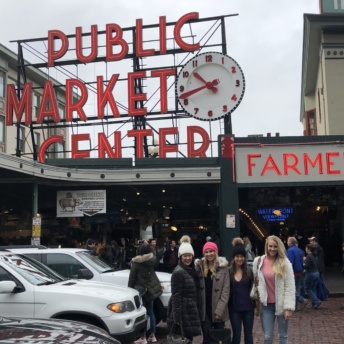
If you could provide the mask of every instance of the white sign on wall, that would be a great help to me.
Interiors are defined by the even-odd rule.
[[[344,181],[344,146],[339,144],[314,144],[312,145],[309,144],[305,145],[295,145],[277,146],[267,145],[263,146],[235,147],[235,170],[237,183],[276,183],[291,182]]]
[[[91,216],[100,213],[106,213],[106,190],[79,190],[77,191],[57,191],[57,217],[83,217],[84,215]]]

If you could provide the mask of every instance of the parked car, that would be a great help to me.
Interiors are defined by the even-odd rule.
[[[43,246],[20,247],[16,246],[15,248],[9,247],[1,247],[4,249],[23,254],[37,260],[46,265],[66,278],[73,279],[85,279],[95,281],[99,281],[124,286],[128,286],[129,274],[130,270],[115,270],[103,260],[89,251],[85,249],[71,248],[47,248]],[[166,321],[168,302],[171,296],[171,274],[163,272],[156,272],[159,279],[164,289],[162,294],[154,303],[154,312],[157,324],[161,321]]]
[[[138,292],[134,289],[106,283],[82,280],[67,280],[39,262],[26,256],[10,252],[0,251],[0,308],[2,315],[9,317],[48,318],[54,318],[78,321],[97,326],[105,330],[113,337],[124,343],[129,343],[140,337],[145,331],[147,324],[146,310],[142,304],[142,300]]]
[[[81,344],[85,343],[100,344],[121,344],[119,341],[113,338],[105,331],[95,326],[73,321],[54,319],[15,318],[0,317],[0,343],[36,343],[77,343]]]

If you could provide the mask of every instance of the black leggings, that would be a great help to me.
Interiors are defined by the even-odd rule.
[[[212,322],[212,319],[207,315],[206,314],[205,321],[202,322],[203,344],[208,344],[209,342],[209,330],[213,328],[216,329],[224,329],[225,323],[226,322],[220,321]]]

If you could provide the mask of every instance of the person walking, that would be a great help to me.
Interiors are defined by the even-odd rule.
[[[318,266],[319,278],[324,281],[323,276],[323,275],[325,271],[325,258],[324,251],[322,247],[319,243],[317,237],[316,237],[312,236],[314,237],[308,238],[310,244],[315,247],[315,254],[317,255],[318,259]]]
[[[317,284],[319,280],[318,262],[318,258],[316,254],[316,250],[315,246],[311,244],[306,244],[306,253],[307,255],[304,260],[305,278],[305,290],[308,295],[312,301],[312,309],[316,309],[320,306],[321,302],[317,296],[316,289]]]
[[[202,322],[203,344],[209,344],[209,330],[213,328],[216,329],[224,329],[225,321],[229,319],[228,308],[228,304],[230,288],[229,281],[228,262],[225,257],[219,257],[218,252],[218,246],[213,242],[209,241],[204,244],[202,251],[204,258],[195,260],[195,268],[200,281],[201,301],[201,318]]]
[[[142,287],[146,289],[146,291],[143,296],[144,305],[146,308],[150,323],[149,333],[148,338],[142,337],[134,342],[136,344],[146,344],[147,342],[158,342],[155,336],[156,328],[156,323],[153,308],[153,301],[162,294],[162,287],[154,269],[156,262],[156,258],[153,253],[153,247],[148,244],[142,244],[138,250],[138,255],[131,259],[131,266],[128,283],[128,287],[134,288],[137,287]]]
[[[289,237],[287,241],[288,248],[287,252],[287,256],[292,265],[293,270],[294,274],[295,286],[295,293],[296,301],[295,310],[302,310],[307,306],[308,300],[303,297],[300,293],[300,289],[301,285],[303,268],[304,256],[304,252],[298,247],[298,243],[296,237]],[[300,304],[300,308],[297,307],[297,302],[301,303]]]
[[[286,255],[285,247],[281,239],[276,236],[272,235],[266,238],[265,247],[265,254],[260,257],[256,257],[253,264],[253,272],[254,276],[258,275],[258,289],[260,301],[262,305],[261,310],[261,318],[262,328],[264,335],[264,344],[273,344],[274,325],[277,318],[279,340],[279,344],[288,344],[288,333],[289,321],[295,308],[295,284],[292,266]]]
[[[169,334],[173,326],[182,326],[185,337],[192,342],[194,336],[202,335],[199,309],[200,297],[199,293],[200,285],[194,265],[194,251],[191,245],[191,240],[189,236],[185,235],[180,240],[180,246],[178,252],[178,264],[173,271],[171,278],[171,295],[168,306],[167,321],[167,329]]]
[[[175,267],[177,266],[178,262],[178,249],[176,246],[176,242],[175,240],[171,240],[166,248],[166,250],[163,255],[164,267],[165,272],[167,272],[172,273]]]
[[[246,250],[243,239],[239,238],[234,238],[232,242],[233,246],[232,255],[233,259],[229,267],[230,285],[229,313],[233,336],[232,339],[232,344],[240,344],[241,336],[241,331],[242,325],[244,332],[244,344],[253,344],[254,305],[250,297],[250,292],[254,282],[252,270],[248,268]]]
[[[252,250],[252,245],[250,239],[247,237],[243,237],[243,239],[242,239],[244,243],[246,254],[246,262],[248,267],[252,268],[254,257],[255,259],[255,254]]]

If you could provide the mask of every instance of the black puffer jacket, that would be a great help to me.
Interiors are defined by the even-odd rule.
[[[147,290],[143,298],[146,301],[154,300],[162,294],[161,284],[155,272],[154,268],[156,261],[156,257],[151,253],[135,256],[131,261],[131,267],[128,284],[128,287],[134,288],[135,286],[139,286],[147,288]]]
[[[185,336],[189,338],[196,336],[201,335],[201,326],[199,313],[197,305],[198,295],[199,291],[197,290],[194,278],[198,278],[196,276],[195,270],[190,267],[186,266],[179,260],[178,266],[173,271],[171,279],[172,295],[169,301],[167,320],[167,328],[169,332],[174,322],[176,323],[182,324]]]

